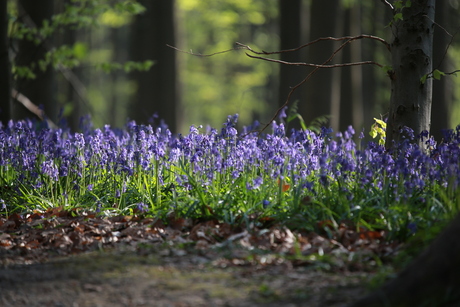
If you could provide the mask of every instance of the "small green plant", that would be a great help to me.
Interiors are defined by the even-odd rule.
[[[371,127],[371,129],[369,133],[372,138],[377,138],[375,137],[379,136],[379,145],[383,145],[382,146],[385,144],[386,134],[386,129],[387,123],[382,120],[375,118],[374,117],[375,122]]]
[[[308,130],[312,131],[316,133],[320,133],[321,132],[321,128],[326,125],[331,117],[330,115],[325,115],[317,117],[311,121],[309,125],[308,126],[303,118],[298,112],[298,100],[297,100],[292,103],[292,104],[288,110],[288,114],[286,120],[288,124],[293,121],[293,120],[298,119],[301,127],[304,131]]]

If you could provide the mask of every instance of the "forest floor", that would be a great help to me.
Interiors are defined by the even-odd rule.
[[[344,261],[344,257],[349,257],[339,240],[328,239],[316,234],[304,235],[306,244],[294,244],[294,237],[300,241],[300,235],[291,233],[288,229],[277,226],[252,231],[230,228],[216,222],[210,221],[187,226],[188,221],[171,220],[167,227],[150,219],[132,220],[126,217],[103,219],[92,216],[83,218],[56,211],[45,218],[19,217],[0,218],[0,306],[7,306],[166,306],[345,306],[361,297],[382,274],[382,266],[376,266],[370,260]],[[309,248],[318,252],[304,256],[299,252],[295,257],[288,251],[303,246],[304,251]],[[360,241],[365,255],[369,255],[370,241]],[[359,254],[360,250],[354,249],[354,254]]]
[[[113,252],[107,253],[94,252],[36,264],[11,266],[0,270],[0,306],[67,306],[72,307],[91,306],[162,306],[166,307],[201,306],[345,306],[363,295],[366,291],[363,281],[369,279],[369,274],[361,272],[350,273],[336,272],[323,272],[317,269],[309,269],[305,267],[291,267],[284,265],[222,267],[206,258],[197,255],[159,257],[155,254],[144,256],[123,252]]]

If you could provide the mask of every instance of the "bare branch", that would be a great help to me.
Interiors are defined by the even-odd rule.
[[[386,0],[381,0],[382,4],[383,2],[385,6],[386,5],[390,7],[393,12],[394,10],[394,6]]]
[[[305,83],[321,68],[328,68],[346,66],[361,65],[354,63],[349,63],[332,65],[328,65],[339,52],[347,45],[358,38],[359,36],[350,37],[350,38],[336,49],[326,61],[320,65],[311,64],[314,69],[299,83],[295,86],[291,88],[290,92],[289,92],[285,102],[277,111],[270,121],[259,131],[259,134],[263,132],[276,118],[280,113],[289,103],[291,97],[295,90]],[[244,44],[236,43],[239,45],[245,47],[250,51],[257,54],[266,54],[268,53],[259,53],[255,52],[248,46],[242,45]],[[375,62],[370,61],[366,61],[365,64],[373,64],[378,66],[383,67],[382,65]],[[265,58],[261,57],[251,56],[247,54],[248,56],[258,58],[265,60],[272,60]],[[286,64],[291,65],[295,65],[300,63],[291,64],[287,61]],[[290,49],[292,50],[299,50],[300,48]],[[389,48],[389,46],[385,41],[385,45]],[[338,39],[332,38],[332,40],[342,40]],[[314,42],[321,40],[320,38]],[[269,53],[270,54],[274,53]]]
[[[456,70],[448,73],[443,73],[446,75],[455,75],[455,74],[460,72],[460,70]]]
[[[442,63],[447,55],[448,50],[452,44],[455,37],[458,33],[460,29],[460,27],[459,26],[453,35],[449,33],[446,29],[436,22],[427,16],[425,15],[426,18],[430,19],[433,23],[435,25],[441,29],[450,37],[450,41],[449,41],[438,65],[433,71],[440,67]],[[456,73],[454,72],[452,73],[448,73],[451,74]]]
[[[372,65],[376,65],[380,67],[383,67],[383,65],[379,63],[372,61],[353,62],[349,63],[334,64],[326,65],[313,64],[309,63],[299,62],[290,62],[279,60],[262,57],[250,55],[251,54],[246,53],[247,56],[251,58],[259,59],[271,62],[282,64],[297,66],[303,66],[321,68],[329,68],[346,67],[350,66],[367,65],[371,64]]]
[[[356,40],[363,39],[368,39],[375,40],[385,45],[386,48],[391,52],[390,44],[383,39],[379,37],[371,35],[361,34],[363,35],[351,36],[346,36],[337,38],[333,37],[322,37],[296,48],[272,52],[262,51],[255,51],[250,46],[237,42],[236,43],[237,47],[227,50],[210,54],[198,54],[181,50],[173,46],[167,45],[169,47],[177,51],[196,56],[207,57],[232,51],[244,49],[256,55],[249,54],[247,51],[246,54],[248,57],[281,64],[299,66],[305,66],[314,68],[302,81],[293,87],[291,89],[284,104],[280,107],[270,121],[258,132],[261,133],[273,122],[280,113],[288,104],[292,95],[296,89],[305,83],[321,68],[330,68],[345,67],[361,65],[375,65],[380,67],[384,66],[374,61],[366,61],[337,64],[329,64],[338,53],[347,45]],[[300,62],[290,62],[263,57],[259,55],[267,55],[278,54],[297,51],[301,49],[322,41],[344,41],[331,55],[323,64],[315,64]]]
[[[204,57],[208,57],[233,51],[237,50],[246,49],[248,49],[244,47],[237,47],[230,49],[213,53],[211,54],[203,54],[195,53],[191,51],[190,52],[182,50],[176,47],[175,47],[168,44],[165,45],[177,51],[195,56]]]
[[[384,44],[387,49],[391,52],[390,44],[383,39],[379,37],[371,35],[362,34],[355,36],[346,36],[337,38],[333,37],[322,37],[295,48],[278,51],[272,52],[263,51],[259,52],[255,51],[248,46],[238,42],[236,42],[236,45],[240,46],[256,54],[264,55],[277,54],[297,51],[304,48],[322,41],[341,41],[345,40],[352,41],[362,39],[368,39],[375,40]]]
[[[59,128],[50,120],[50,119],[45,116],[45,112],[36,105],[28,98],[24,95],[14,89],[12,89],[11,96],[19,102],[31,112],[41,119],[39,120],[46,121],[49,127],[55,129]]]

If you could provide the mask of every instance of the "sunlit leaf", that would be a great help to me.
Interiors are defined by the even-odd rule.
[[[445,73],[437,69],[433,71],[433,78],[437,80],[440,80],[441,78],[441,76],[445,76]]]

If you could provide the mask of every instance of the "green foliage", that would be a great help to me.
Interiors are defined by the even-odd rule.
[[[401,1],[396,1],[393,3],[394,11],[393,19],[387,26],[387,27],[391,27],[393,24],[394,23],[398,21],[403,20],[403,9],[411,7],[411,1],[409,0],[404,1],[400,0]]]
[[[298,100],[297,100],[293,102],[292,102],[290,107],[288,110],[287,118],[286,120],[287,124],[288,124],[293,121],[293,120],[298,119],[301,127],[302,127],[303,130],[307,130],[307,127],[303,118],[298,112]]]
[[[436,80],[440,80],[442,76],[445,76],[445,73],[437,69],[434,70],[434,71],[428,74],[426,74],[423,76],[422,76],[420,80],[421,84],[425,84],[426,80],[429,78],[434,78]]]
[[[294,103],[293,101],[288,109],[288,115],[287,113],[286,123],[288,124],[297,119],[298,120],[301,127],[304,131],[308,130],[312,131],[316,133],[320,133],[321,132],[321,128],[327,125],[331,117],[330,115],[326,115],[320,116],[312,120],[308,127],[303,118],[298,112],[298,100],[294,101]]]
[[[154,65],[154,61],[149,60],[145,60],[147,61],[139,62],[127,61],[127,62],[123,64],[117,63],[109,63],[111,62],[102,63],[98,64],[97,67],[107,73],[109,73],[116,70],[122,70],[127,73],[131,72],[132,71],[147,71]]]
[[[80,66],[88,57],[89,53],[89,49],[87,44],[83,42],[76,42],[73,46],[69,45],[64,45],[57,47],[51,45],[46,41],[54,34],[61,33],[65,29],[75,29],[95,27],[103,25],[108,25],[114,27],[119,27],[130,22],[130,18],[134,15],[139,14],[145,11],[144,7],[136,1],[132,0],[119,1],[113,4],[100,0],[72,0],[70,4],[66,4],[63,12],[56,14],[49,20],[45,20],[42,25],[32,25],[21,22],[18,16],[11,16],[10,19],[9,33],[10,39],[31,41],[36,45],[42,45],[48,49],[43,59],[30,63],[26,66],[17,66],[13,61],[12,70],[13,78],[21,78],[34,79],[36,76],[36,69],[44,71],[49,67],[56,69],[65,68],[70,69]],[[102,61],[95,66],[107,72],[119,69],[129,72],[135,70],[144,71],[149,69],[153,65],[153,61],[148,60],[143,62],[127,62],[123,64],[109,61],[106,62]]]
[[[382,120],[375,118],[374,117],[375,122],[371,127],[371,129],[369,133],[372,138],[377,138],[375,137],[379,136],[379,145],[382,145],[382,147],[385,143],[386,135],[386,131],[387,123]]]
[[[436,68],[433,72],[433,78],[436,80],[440,80],[441,78],[441,76],[445,76],[445,73],[441,71],[440,71],[437,69]]]

